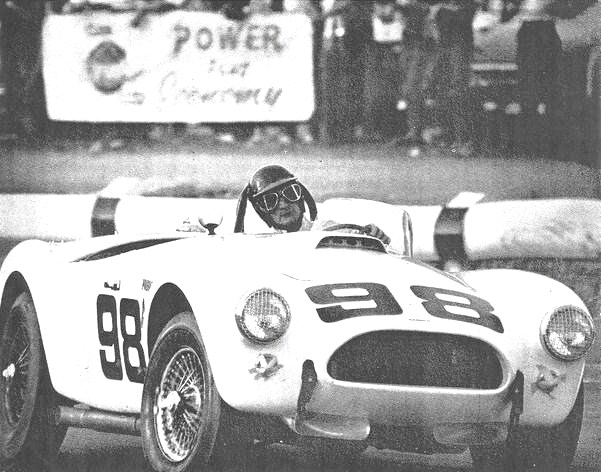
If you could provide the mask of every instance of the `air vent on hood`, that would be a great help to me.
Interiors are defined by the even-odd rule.
[[[356,249],[370,250],[385,253],[386,250],[382,242],[374,238],[364,237],[352,235],[344,236],[338,235],[326,236],[318,243],[317,248],[333,248]]]

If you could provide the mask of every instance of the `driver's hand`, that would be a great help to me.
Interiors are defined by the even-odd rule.
[[[389,244],[391,240],[379,227],[374,224],[369,224],[364,227],[365,234],[376,238],[380,240],[384,244]]]

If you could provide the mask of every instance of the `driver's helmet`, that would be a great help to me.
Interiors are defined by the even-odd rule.
[[[269,165],[261,168],[255,172],[239,197],[234,232],[244,232],[244,219],[247,203],[249,199],[253,207],[262,220],[270,227],[275,226],[270,213],[277,205],[279,198],[285,198],[290,201],[300,201],[303,214],[305,209],[305,203],[308,207],[311,221],[315,220],[317,213],[315,201],[307,189],[295,176],[282,166],[276,165]]]

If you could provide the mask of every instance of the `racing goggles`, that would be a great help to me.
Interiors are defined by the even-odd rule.
[[[280,196],[290,203],[296,202],[300,200],[302,196],[302,191],[301,186],[297,183],[291,183],[277,191],[266,193],[255,197],[255,200],[260,209],[266,212],[271,212],[276,208],[279,202]]]

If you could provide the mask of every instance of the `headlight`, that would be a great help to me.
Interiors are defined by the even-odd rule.
[[[592,345],[595,334],[592,318],[583,310],[575,306],[568,305],[556,309],[545,317],[541,325],[541,335],[544,345],[551,354],[558,359],[571,361],[579,359],[585,355]]]
[[[241,333],[250,340],[259,343],[269,343],[281,337],[287,330],[290,323],[291,315],[289,306],[282,296],[270,289],[266,288],[262,288],[249,294],[244,300],[236,314],[236,322]]]

